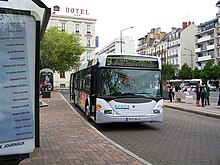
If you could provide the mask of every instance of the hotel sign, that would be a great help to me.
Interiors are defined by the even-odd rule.
[[[61,7],[56,5],[56,6],[53,7],[53,11],[57,13],[60,12],[59,14],[63,13],[63,12],[69,15],[70,14],[74,16],[87,16],[89,15],[89,11],[87,9],[77,8],[64,7],[64,8]]]
[[[88,15],[89,15],[88,10],[87,9],[83,9],[73,8],[66,7],[66,13],[71,13],[75,15],[75,16]]]

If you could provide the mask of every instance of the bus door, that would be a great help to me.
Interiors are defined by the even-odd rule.
[[[71,73],[70,78],[69,90],[69,94],[70,98],[69,98],[71,102],[73,99],[74,85],[73,86],[74,76],[74,75],[75,74]]]
[[[98,72],[97,74],[98,70],[98,64],[96,64],[96,65],[92,67],[91,76],[91,84],[90,88],[91,86],[90,95],[90,116],[96,120],[96,105],[97,89],[97,78]]]

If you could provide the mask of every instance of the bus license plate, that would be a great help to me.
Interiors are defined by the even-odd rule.
[[[126,118],[126,121],[129,122],[140,122],[142,120],[139,118]]]

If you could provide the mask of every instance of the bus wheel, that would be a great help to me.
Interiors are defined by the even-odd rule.
[[[75,107],[79,107],[78,106],[76,102],[75,93],[73,99],[74,105]]]
[[[86,105],[85,112],[85,116],[86,114],[87,121],[91,122],[92,120],[90,116],[90,110],[88,105]]]

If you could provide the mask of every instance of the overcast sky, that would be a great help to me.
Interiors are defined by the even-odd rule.
[[[99,49],[106,45],[116,38],[120,36],[120,30],[133,26],[134,28],[124,31],[123,32],[123,36],[128,36],[132,37],[137,44],[137,40],[147,34],[152,28],[156,28],[160,27],[162,31],[166,32],[170,32],[172,27],[182,27],[182,22],[187,21],[193,22],[197,25],[216,18],[217,9],[216,4],[218,0],[151,0],[132,0],[128,1],[122,0],[42,0],[47,6],[52,8],[55,4],[61,7],[63,7],[86,9],[89,13],[88,17],[97,19],[96,24],[96,34],[99,38]]]

